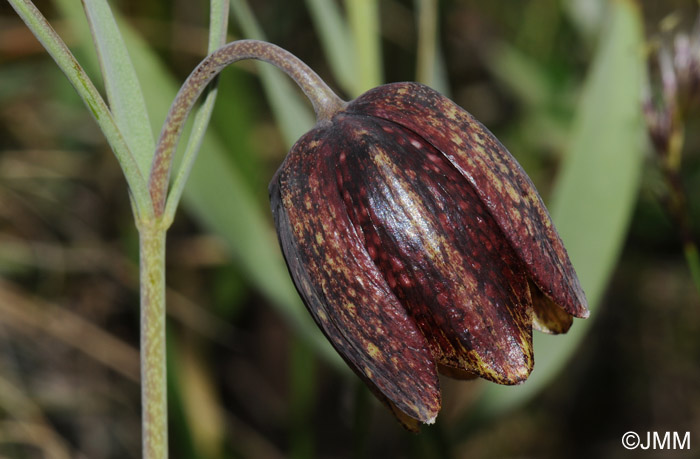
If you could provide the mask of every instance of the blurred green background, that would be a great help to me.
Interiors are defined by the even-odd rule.
[[[538,337],[533,377],[520,388],[501,388],[482,381],[460,382],[443,379],[443,409],[436,425],[408,435],[345,367],[316,330],[289,281],[272,228],[266,186],[292,142],[313,125],[310,107],[281,73],[264,64],[240,63],[223,72],[211,127],[169,237],[167,255],[170,448],[172,458],[381,457],[644,457],[644,452],[624,450],[619,440],[625,431],[690,431],[692,447],[700,439],[700,299],[686,266],[676,229],[664,212],[665,185],[644,133],[640,106],[647,55],[679,31],[691,32],[699,14],[697,1],[530,0],[526,1],[298,0],[233,0],[229,39],[265,37],[302,58],[347,99],[383,81],[421,80],[446,93],[491,129],[526,169],[549,205],[594,308],[591,320],[577,320],[568,336]],[[0,456],[15,458],[54,457],[119,458],[140,457],[140,395],[138,383],[138,244],[124,179],[99,129],[70,85],[7,3],[0,7]],[[207,52],[208,2],[188,1],[126,0],[112,3],[141,82],[156,133],[177,87]],[[101,89],[101,78],[79,2],[60,0],[36,2]],[[697,241],[700,224],[700,145],[697,111],[686,119],[686,139],[681,176],[689,198],[691,223]],[[692,457],[692,451],[680,451],[673,457]]]

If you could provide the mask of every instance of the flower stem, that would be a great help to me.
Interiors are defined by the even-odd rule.
[[[217,88],[216,79],[209,85],[209,90],[199,108],[195,111],[192,128],[181,164],[173,181],[172,188],[166,200],[166,207],[164,213],[165,221],[172,221],[176,211],[186,183],[195,161],[204,138],[213,110],[217,94]],[[229,12],[229,0],[212,0],[210,11],[210,29],[208,53],[212,53],[226,42],[226,35]]]
[[[325,83],[315,72],[289,52],[273,44],[255,40],[239,40],[223,46],[203,60],[190,75],[181,88],[172,104],[158,141],[149,179],[149,186],[155,214],[160,217],[164,213],[173,154],[187,117],[197,99],[209,82],[227,66],[237,61],[245,59],[255,59],[271,63],[282,70],[295,81],[312,103],[319,122],[329,119],[346,104]]]
[[[139,225],[140,255],[141,310],[141,351],[143,451],[143,457],[150,459],[165,459],[168,455],[166,378],[165,331],[165,247],[167,226],[150,222]]]
[[[164,459],[168,457],[166,334],[165,265],[165,254],[166,234],[179,200],[188,173],[191,168],[207,127],[216,97],[216,91],[214,87],[196,114],[192,134],[185,153],[185,165],[184,170],[176,182],[177,193],[174,199],[171,214],[165,218],[153,217],[144,222],[138,223],[140,242],[141,322],[141,338],[142,412],[142,454],[145,459]],[[228,20],[228,0],[211,0],[210,22],[209,53],[225,42]]]

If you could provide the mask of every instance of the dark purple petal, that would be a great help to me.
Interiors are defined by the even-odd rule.
[[[336,172],[338,184],[352,221],[369,254],[385,277],[390,287],[421,329],[429,343],[435,359],[442,365],[473,373],[502,384],[515,384],[527,378],[533,366],[531,338],[532,329],[529,291],[524,267],[499,228],[470,185],[447,159],[419,136],[398,125],[372,117],[340,114],[333,118],[334,126],[330,140],[340,154]]]
[[[284,255],[296,286],[312,315],[339,353],[381,398],[390,401],[390,405],[402,422],[410,428],[418,427],[404,415],[423,422],[432,422],[440,409],[440,397],[436,366],[424,337],[391,290],[367,252],[350,220],[336,183],[335,165],[339,154],[328,129],[316,128],[299,140],[290,153],[270,186],[273,213]]]
[[[349,104],[346,112],[373,116],[394,122],[416,133],[444,154],[469,182],[500,227],[516,252],[525,264],[532,279],[542,292],[571,315],[583,318],[588,316],[587,301],[562,242],[536,189],[517,162],[491,133],[468,113],[450,100],[426,86],[415,83],[398,83],[374,88]]]

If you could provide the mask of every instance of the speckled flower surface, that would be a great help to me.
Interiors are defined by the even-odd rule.
[[[563,245],[534,186],[512,156],[489,131],[459,106],[430,88],[414,83],[395,83],[370,90],[307,133],[295,145],[269,186],[272,208],[284,256],[296,286],[313,317],[339,353],[408,429],[418,429],[419,422],[432,423],[440,410],[439,372],[455,377],[479,376],[500,384],[516,384],[525,380],[533,369],[532,328],[553,333],[567,332],[574,318],[588,316],[585,297]]]

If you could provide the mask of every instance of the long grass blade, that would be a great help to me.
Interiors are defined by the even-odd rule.
[[[147,188],[146,178],[140,171],[139,164],[129,146],[107,105],[82,67],[65,44],[38,9],[28,0],[9,0],[11,5],[48,52],[68,79],[89,109],[109,143],[121,167],[133,196],[137,214],[144,214],[152,213],[152,207],[148,205],[150,198]]]
[[[300,299],[288,275],[269,219],[263,212],[234,163],[228,158],[227,149],[215,134],[208,132],[204,137],[201,148],[206,154],[200,155],[191,172],[183,197],[185,207],[208,230],[220,236],[227,244],[234,259],[239,263],[245,276],[270,302],[285,319],[328,361],[343,369],[342,361],[317,328]],[[121,31],[147,98],[147,105],[152,127],[158,130],[177,91],[177,84],[153,50],[127,25],[122,25]],[[72,0],[55,0],[55,4],[71,23],[76,34],[85,44],[91,41],[87,25],[77,20],[81,7]],[[114,12],[119,24],[119,15]]]
[[[535,333],[536,368],[526,383],[518,387],[486,386],[480,403],[471,420],[488,418],[524,403],[544,388],[563,367],[581,342],[592,322],[606,286],[620,254],[636,199],[643,161],[644,132],[640,104],[643,62],[643,45],[642,22],[637,4],[631,0],[616,0],[611,3],[610,20],[605,29],[584,86],[574,124],[573,136],[554,190],[550,210],[586,293],[592,313],[590,319],[576,322],[568,334],[557,336]]]
[[[125,44],[111,10],[106,0],[83,0],[82,2],[89,24],[101,68],[110,109],[120,130],[135,157],[142,175],[148,176],[155,147],[155,144],[141,87]]]
[[[356,53],[355,60],[357,68],[355,78],[357,78],[359,87],[362,92],[382,84],[383,80],[381,41],[379,18],[379,3],[375,0],[346,0],[345,3]]]

